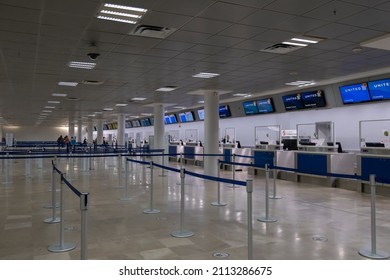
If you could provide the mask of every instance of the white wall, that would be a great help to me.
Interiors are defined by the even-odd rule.
[[[68,127],[30,127],[4,126],[3,131],[3,137],[7,133],[13,133],[14,137],[16,141],[56,141],[60,135],[64,136],[68,134]]]

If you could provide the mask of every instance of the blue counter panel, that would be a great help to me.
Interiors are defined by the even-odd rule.
[[[189,146],[184,146],[184,154],[186,155],[182,156],[186,159],[195,159],[195,147]]]
[[[169,146],[169,154],[177,154],[177,146]]]
[[[230,164],[231,160],[232,150],[230,149],[223,149],[224,160],[225,162],[229,162]]]
[[[254,164],[256,167],[265,168],[265,164],[268,164],[270,167],[273,166],[274,162],[274,152],[258,151],[254,151]]]
[[[369,181],[369,175],[371,174],[375,174],[376,176],[376,181],[378,182],[390,184],[390,159],[386,158],[363,157],[362,156],[361,160],[361,172],[362,180],[367,181]]]
[[[327,155],[315,154],[308,154],[298,153],[297,156],[297,172],[302,173],[306,173],[310,174],[323,176],[327,176]]]

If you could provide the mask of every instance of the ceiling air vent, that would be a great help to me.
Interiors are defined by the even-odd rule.
[[[87,80],[83,80],[81,83],[85,85],[101,85],[105,82],[102,81],[88,80]]]
[[[147,25],[137,25],[129,34],[129,35],[133,35],[140,36],[156,38],[163,39],[167,37],[175,31],[177,29],[164,27]]]
[[[282,43],[278,43],[260,50],[260,51],[265,52],[283,54],[285,54],[299,49],[303,47],[299,46],[296,46]]]

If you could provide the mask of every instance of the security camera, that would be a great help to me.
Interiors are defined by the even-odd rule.
[[[88,49],[88,54],[87,52],[88,57],[92,60],[97,60],[100,55],[99,50],[95,43],[91,43]]]

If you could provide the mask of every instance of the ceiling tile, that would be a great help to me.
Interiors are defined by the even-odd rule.
[[[198,43],[206,39],[212,35],[205,33],[194,32],[188,31],[183,31],[179,30],[172,34],[169,38],[170,40],[174,40],[183,42],[194,43]]]
[[[360,5],[353,4],[340,1],[332,1],[311,11],[305,14],[306,17],[310,17],[314,19],[319,19],[328,21],[333,22],[341,20],[354,14],[358,13],[367,9],[367,8]]]
[[[351,25],[359,27],[367,27],[385,22],[386,23],[390,17],[390,12],[382,11],[372,9],[370,10],[366,10],[357,14],[355,14],[340,21],[338,22],[345,24]]]
[[[272,28],[279,24],[294,18],[294,16],[283,13],[272,11],[264,10],[260,10],[240,21],[241,24],[245,24],[255,26]]]
[[[185,1],[181,0],[164,0],[166,1],[161,1],[154,6],[153,5],[153,10],[158,11],[176,14],[180,14],[190,16],[195,16],[214,3],[216,1],[210,0]]]
[[[299,34],[292,32],[283,31],[275,30],[269,30],[259,35],[252,38],[253,40],[257,40],[274,43],[278,43],[289,40],[290,39],[297,36]]]
[[[267,30],[264,28],[257,27],[251,26],[238,24],[234,24],[217,34],[219,35],[233,37],[248,39],[260,34]]]
[[[314,30],[310,31],[309,35],[330,39],[350,33],[355,31],[359,29],[357,28],[352,26],[344,25],[337,23],[331,23],[324,26]]]
[[[330,0],[315,0],[317,1],[309,0],[301,0],[297,1],[293,0],[275,0],[270,4],[265,7],[265,9],[270,10],[297,15],[301,15],[324,4]]]
[[[277,29],[303,34],[308,33],[312,30],[324,25],[328,23],[327,22],[317,19],[305,17],[299,16],[301,17],[295,17],[289,20],[283,22],[275,26],[275,29]]]
[[[174,14],[170,13],[165,13],[154,11],[153,11],[146,13],[146,14],[143,19],[139,22],[141,24],[157,26],[172,28],[174,28],[178,29],[191,19],[191,17],[187,16]]]
[[[230,26],[231,24],[226,22],[220,21],[201,18],[195,18],[183,26],[181,30],[195,32],[207,33],[211,34],[215,34],[222,31],[223,30]]]
[[[202,44],[206,44],[211,45],[225,47],[231,47],[238,44],[243,41],[245,40],[243,39],[237,38],[224,36],[216,35],[214,35],[202,41]]]
[[[256,11],[256,9],[239,5],[220,2],[217,2],[208,8],[199,15],[199,17],[231,22],[237,22]]]

